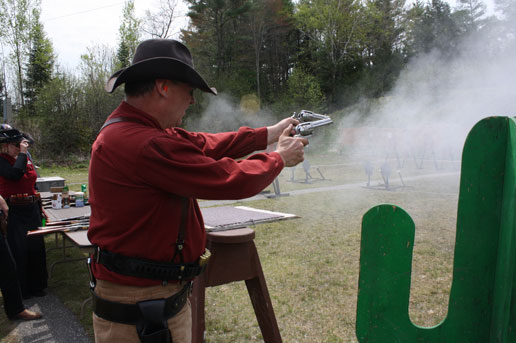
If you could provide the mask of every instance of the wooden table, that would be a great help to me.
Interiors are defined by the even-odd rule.
[[[60,210],[49,208],[45,209],[45,212],[48,216],[50,221],[61,221],[68,218],[85,216],[89,217],[91,213],[91,209],[89,205],[81,207],[70,206],[72,207],[64,209],[58,209]]]
[[[57,264],[78,261],[86,259],[84,258],[68,258],[66,255],[66,249],[75,247],[84,248],[92,247],[87,239],[86,234],[86,230],[80,230],[82,231],[62,232],[56,232],[54,233],[56,245],[53,247],[47,248],[47,251],[54,249],[62,249],[62,258],[52,263],[49,267],[49,278],[52,278],[53,269]],[[72,207],[65,209],[61,209],[57,210],[53,209],[45,209],[45,211],[48,216],[50,221],[60,221],[67,218],[83,216],[89,216],[91,212],[90,206],[86,206],[82,207]],[[66,245],[67,238],[72,241],[75,245]],[[62,239],[62,245],[59,247],[59,234]],[[71,237],[76,237],[81,240],[77,241]],[[86,241],[83,241],[85,237]]]

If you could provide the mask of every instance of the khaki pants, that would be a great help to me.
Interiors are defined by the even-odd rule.
[[[147,287],[140,287],[117,284],[102,280],[97,280],[95,292],[99,297],[116,302],[131,304],[145,300],[167,298],[181,290],[184,286],[177,283],[168,284],[165,286],[159,285]],[[93,312],[93,325],[96,343],[112,343],[116,342],[133,343],[140,343],[135,326],[111,322],[96,316]],[[192,324],[191,307],[189,298],[183,309],[177,314],[168,320],[168,326],[174,343],[191,343],[191,328]]]

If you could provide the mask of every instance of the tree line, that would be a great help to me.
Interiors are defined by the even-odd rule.
[[[91,144],[107,116],[124,97],[121,88],[109,95],[104,89],[105,82],[114,71],[129,65],[137,44],[145,39],[179,37],[192,51],[196,67],[209,83],[232,100],[252,99],[253,109],[266,108],[278,118],[300,109],[334,113],[362,99],[379,99],[391,90],[403,68],[415,58],[433,51],[451,58],[460,52],[462,40],[480,31],[491,35],[493,44],[486,46],[486,54],[500,54],[507,45],[514,45],[515,32],[512,23],[516,18],[516,6],[514,0],[496,0],[497,16],[487,14],[485,4],[480,0],[458,0],[455,9],[443,0],[417,1],[409,4],[404,0],[187,0],[189,25],[180,28],[177,0],[161,0],[158,6],[140,18],[135,15],[134,0],[127,0],[122,10],[117,47],[91,46],[82,54],[79,69],[73,72],[64,70],[58,63],[52,44],[41,21],[41,0],[0,0],[0,41],[2,45],[0,60],[0,108],[5,109],[12,103],[13,125],[35,136],[34,150],[40,159],[69,160],[71,156],[87,158]],[[208,129],[196,127],[195,123],[207,106],[208,98],[199,92],[186,121],[187,128]]]

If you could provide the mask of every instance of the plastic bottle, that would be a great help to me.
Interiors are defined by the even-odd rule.
[[[70,198],[68,186],[64,186],[63,188],[62,197],[62,208],[69,208],[70,206]]]
[[[83,207],[84,205],[84,193],[82,192],[75,192],[75,206],[78,207]]]
[[[54,193],[52,196],[52,208],[57,210],[62,208],[62,194],[60,193]]]

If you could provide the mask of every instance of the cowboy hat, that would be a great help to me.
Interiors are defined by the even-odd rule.
[[[1,129],[0,127],[0,143],[17,143],[21,142],[24,138],[22,134],[19,130],[12,128],[5,128],[4,130],[3,126]]]
[[[121,84],[129,81],[140,81],[156,79],[160,78],[184,82],[203,91],[217,95],[216,89],[209,87],[207,83],[198,72],[194,70],[193,61],[191,54],[187,47],[178,41],[170,39],[152,39],[141,42],[136,49],[131,65],[116,72],[111,76],[106,85],[105,90],[111,93]]]

